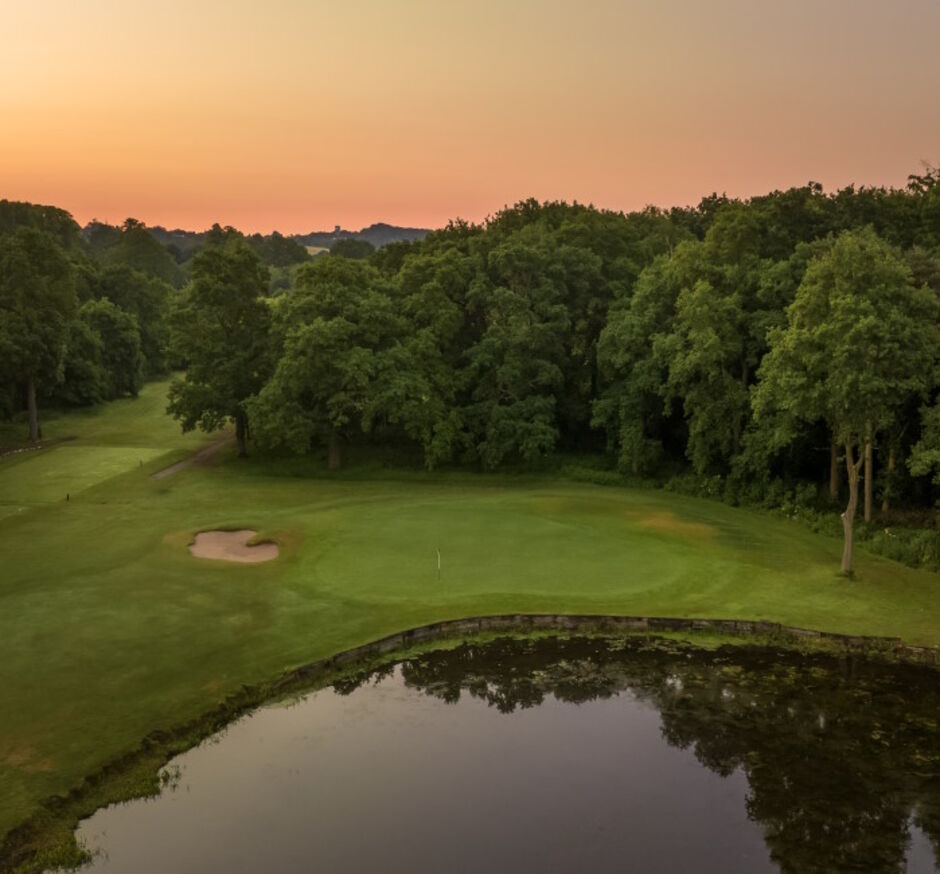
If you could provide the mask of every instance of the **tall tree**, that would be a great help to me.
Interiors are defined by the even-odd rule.
[[[610,447],[617,452],[620,467],[633,473],[648,472],[663,451],[663,436],[673,429],[665,428],[666,411],[663,400],[669,367],[660,354],[664,339],[672,332],[676,316],[676,306],[681,290],[693,283],[701,245],[696,241],[687,241],[678,245],[672,254],[660,256],[640,274],[634,286],[623,290],[612,305],[598,342],[598,366],[602,385],[593,405],[593,424],[606,430]]]
[[[465,414],[476,454],[484,467],[494,468],[509,458],[530,463],[554,450],[559,437],[557,399],[564,385],[565,337],[570,324],[565,304],[565,272],[545,233],[534,226],[512,236],[489,253],[487,269],[471,283],[467,303],[482,314],[484,327],[479,340],[466,351],[466,376],[471,396]]]
[[[153,236],[144,224],[132,218],[128,218],[121,227],[119,236],[107,238],[99,256],[100,262],[107,266],[123,265],[165,282],[179,289],[184,282],[185,276],[172,254]]]
[[[742,439],[750,417],[749,391],[757,367],[765,351],[768,328],[782,321],[783,311],[795,291],[789,262],[775,262],[763,253],[780,249],[767,240],[774,224],[762,222],[759,210],[734,202],[719,209],[702,243],[689,247],[671,330],[657,337],[652,350],[660,358],[666,377],[661,389],[668,408],[680,402],[689,427],[686,454],[699,474],[711,469],[726,471],[742,452]]]
[[[101,272],[96,285],[96,297],[107,298],[119,308],[137,319],[145,374],[150,377],[162,375],[167,371],[166,355],[169,338],[167,319],[168,307],[174,289],[168,283],[140,272],[124,265],[105,267]]]
[[[926,475],[932,473],[934,483],[940,486],[940,398],[931,406],[924,406],[921,411],[922,425],[921,438],[913,448],[909,464],[911,472],[916,475]]]
[[[282,338],[282,352],[272,377],[249,406],[256,424],[256,436],[264,445],[306,453],[315,442],[328,447],[328,464],[332,470],[341,467],[343,438],[351,431],[368,431],[382,411],[382,382],[389,374],[387,352],[402,332],[403,324],[377,270],[365,261],[334,257],[317,259],[300,268],[292,294],[278,301],[277,328]]]
[[[60,246],[47,234],[31,228],[22,227],[11,234],[0,236],[0,366],[11,380],[26,387],[29,418],[29,440],[36,443],[41,437],[37,401],[37,389],[54,385],[61,376],[70,324],[77,305],[73,267]]]
[[[100,360],[107,377],[106,397],[113,398],[129,395],[136,397],[143,380],[143,359],[140,336],[136,317],[122,310],[106,298],[84,303],[79,311],[79,319],[86,323],[100,339]]]
[[[54,207],[14,201],[0,200],[0,235],[14,232],[20,228],[30,228],[42,232],[52,239],[65,251],[73,255],[80,253],[82,249],[81,230],[70,214],[64,210]]]
[[[776,418],[782,430],[776,435],[779,445],[792,440],[794,424],[824,420],[844,450],[850,498],[842,516],[844,533],[842,572],[852,572],[853,525],[859,498],[859,477],[866,445],[878,431],[890,425],[900,404],[910,395],[926,392],[940,343],[937,333],[937,300],[931,291],[914,286],[909,269],[898,252],[870,230],[841,233],[809,266],[787,314],[787,326],[771,333],[772,348],[762,363],[754,399],[755,414],[760,417],[779,409],[787,414]]]
[[[430,468],[450,460],[468,447],[462,404],[466,380],[462,368],[464,350],[479,336],[480,326],[474,323],[475,314],[467,309],[467,292],[479,266],[477,257],[449,241],[428,251],[408,253],[398,271],[396,293],[408,326],[400,345],[390,353],[395,359],[391,378],[384,383],[384,407],[409,436],[422,446],[426,465]]]
[[[51,394],[53,402],[74,406],[81,406],[99,403],[108,397],[109,376],[103,363],[103,343],[100,335],[81,316],[71,319],[66,345],[62,381],[56,385]]]
[[[246,455],[249,429],[246,401],[261,389],[270,371],[269,335],[270,311],[263,297],[268,281],[267,271],[243,239],[233,238],[221,245],[209,245],[193,258],[192,281],[174,302],[171,312],[171,346],[187,365],[184,379],[174,379],[170,386],[168,411],[181,421],[184,432],[199,427],[205,431],[216,430],[230,420],[235,422],[239,454]]]

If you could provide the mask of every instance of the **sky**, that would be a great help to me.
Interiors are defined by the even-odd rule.
[[[900,185],[925,162],[940,163],[940,0],[389,0],[199,0],[151,0],[0,0],[0,198],[55,204],[69,210],[81,224],[95,218],[117,224],[130,215],[149,224],[202,229],[217,221],[250,232],[358,228],[376,221],[437,228],[456,216],[476,222],[523,198],[575,200],[617,210],[695,203],[711,191],[744,197],[815,180],[830,189],[847,184]]]

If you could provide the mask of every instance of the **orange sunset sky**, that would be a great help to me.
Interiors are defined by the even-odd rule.
[[[940,163],[940,2],[936,0],[658,0],[556,0],[397,0],[352,2],[199,0],[139,3],[128,0],[0,0],[0,197],[61,205],[83,223],[94,218],[116,223],[131,215],[148,223],[201,229],[216,221],[247,230],[295,232],[382,222],[437,227],[456,215],[475,221],[523,197],[575,199],[614,209],[692,203],[713,190],[744,196],[817,179],[829,189],[849,183],[899,185],[925,161]]]

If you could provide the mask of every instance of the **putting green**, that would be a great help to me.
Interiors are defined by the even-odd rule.
[[[940,645],[940,576],[860,553],[854,582],[837,576],[841,542],[813,534],[795,522],[666,493],[584,485],[554,478],[350,471],[337,476],[307,476],[309,462],[238,461],[230,445],[208,466],[194,466],[159,481],[148,474],[201,444],[199,438],[179,436],[163,414],[166,384],[151,384],[140,398],[61,425],[79,438],[42,453],[0,459],[0,490],[5,490],[0,505],[0,663],[4,668],[0,707],[0,836],[27,816],[45,796],[66,791],[102,764],[135,747],[147,733],[193,718],[245,684],[262,682],[289,668],[414,625],[464,616],[516,611],[587,612],[761,619],[840,632],[901,637],[911,643]],[[279,558],[255,565],[196,560],[187,549],[195,531],[250,528],[280,543]],[[69,504],[55,498],[66,483],[78,483]]]

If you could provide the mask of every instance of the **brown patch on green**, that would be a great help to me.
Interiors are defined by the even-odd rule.
[[[31,746],[21,746],[5,751],[1,759],[0,764],[7,767],[20,769],[30,773],[48,772],[53,770],[53,764],[50,758],[40,758],[35,748]]]
[[[280,560],[282,561],[286,558],[293,558],[299,553],[304,539],[304,531],[300,528],[279,529],[262,529],[253,542],[276,541],[280,549]]]
[[[662,511],[635,519],[635,524],[642,528],[673,534],[683,537],[701,540],[711,540],[717,531],[713,526],[702,523],[691,522],[681,519],[673,513],[668,511]]]
[[[533,501],[535,507],[539,512],[554,513],[559,513],[566,509],[567,502],[564,498],[556,496],[540,496]]]

